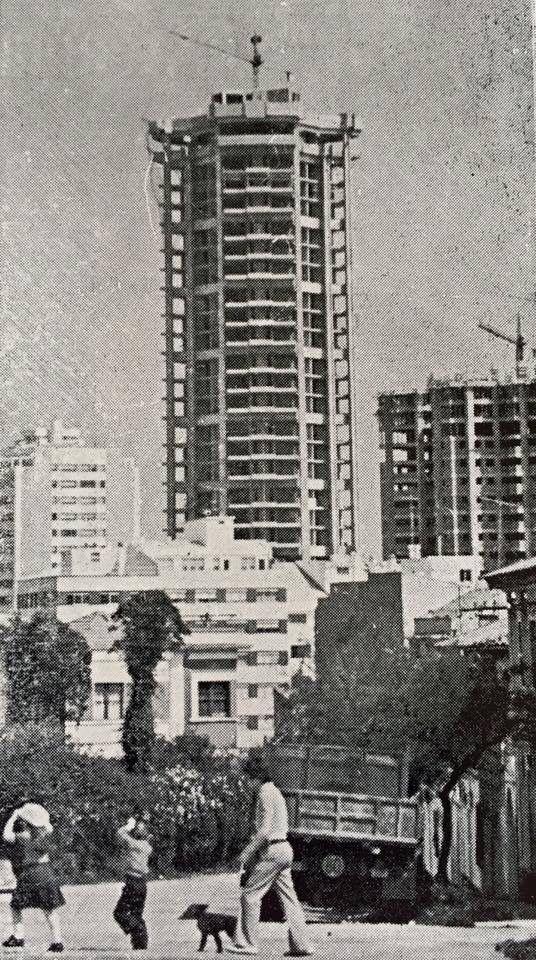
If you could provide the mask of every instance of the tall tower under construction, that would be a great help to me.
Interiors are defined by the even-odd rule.
[[[349,169],[351,140],[360,132],[353,115],[308,115],[303,109],[300,94],[290,85],[283,88],[215,93],[206,114],[148,125],[152,184],[158,195],[163,242],[163,285],[165,308],[167,533],[174,538],[186,519],[213,513],[233,514],[238,538],[270,540],[278,559],[319,558],[356,547],[357,505],[355,378],[356,347],[352,308]]]

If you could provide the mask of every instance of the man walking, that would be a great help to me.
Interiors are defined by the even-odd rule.
[[[288,840],[288,815],[285,801],[281,793],[272,781],[268,765],[261,753],[250,755],[244,766],[244,773],[257,785],[257,797],[255,819],[255,833],[240,857],[242,871],[241,884],[241,907],[233,944],[227,948],[230,953],[255,956],[258,952],[258,933],[262,898],[270,889],[274,889],[282,905],[289,930],[289,950],[286,956],[300,957],[313,955],[313,951],[308,938],[303,911],[296,895],[291,874],[293,852]]]
[[[148,863],[152,850],[146,825],[144,819],[132,817],[117,833],[122,847],[125,871],[125,883],[114,912],[114,918],[126,935],[130,935],[133,950],[148,949],[148,934],[143,915],[147,894]]]

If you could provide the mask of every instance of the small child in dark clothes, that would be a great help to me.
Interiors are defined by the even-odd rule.
[[[50,836],[52,829],[48,812],[38,804],[28,803],[15,810],[4,827],[3,838],[10,846],[10,860],[17,883],[11,901],[12,933],[3,944],[4,947],[24,947],[23,910],[27,908],[40,908],[44,913],[51,932],[51,944],[48,952],[62,952],[64,948],[62,940],[58,908],[65,903],[59,884],[58,879],[49,862]]]
[[[145,819],[132,817],[117,833],[119,841],[122,847],[125,873],[125,881],[123,889],[114,911],[114,918],[126,935],[130,935],[133,950],[148,949],[148,932],[143,916],[147,893],[148,862],[153,850]]]

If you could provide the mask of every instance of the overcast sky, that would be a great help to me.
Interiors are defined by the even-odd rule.
[[[249,68],[230,58],[186,44],[168,32],[172,27],[248,57],[252,31],[262,34],[266,84],[276,82],[291,68],[310,109],[357,112],[364,124],[353,167],[357,323],[360,347],[361,491],[363,550],[378,551],[378,447],[375,412],[378,391],[423,386],[430,373],[469,373],[512,362],[512,352],[476,329],[482,319],[511,332],[520,309],[527,334],[534,334],[534,172],[529,0],[241,0],[3,0],[2,132],[4,269],[0,372],[3,385],[0,430],[6,438],[20,426],[47,423],[54,414],[91,428],[103,441],[114,442],[137,457],[143,470],[146,523],[158,530],[163,505],[160,470],[163,437],[161,303],[158,244],[151,232],[143,186],[146,167],[145,120],[203,110],[213,90],[249,84]]]

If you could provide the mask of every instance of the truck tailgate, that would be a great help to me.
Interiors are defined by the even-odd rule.
[[[322,836],[344,840],[374,838],[378,840],[414,845],[417,839],[417,804],[413,800],[311,790],[285,790],[284,795],[288,806],[290,832],[297,835]]]

